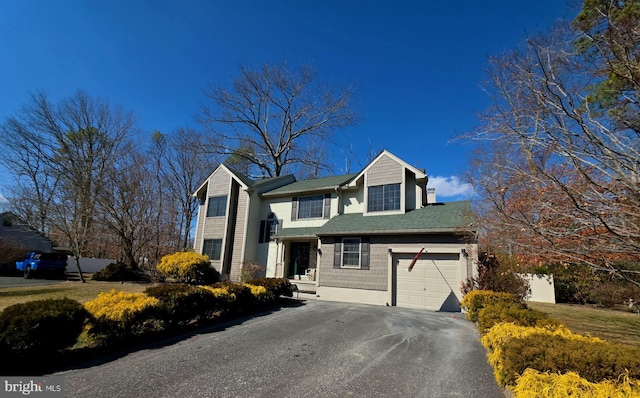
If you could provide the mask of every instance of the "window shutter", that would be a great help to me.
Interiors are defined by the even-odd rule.
[[[264,239],[266,226],[266,221],[262,220],[260,223],[259,242],[260,243],[264,243]]]
[[[298,199],[297,197],[293,197],[292,200],[292,205],[291,220],[294,221],[297,219],[298,207]]]
[[[336,237],[334,241],[334,268],[341,268],[341,261],[342,249],[341,238]]]
[[[325,194],[324,199],[324,209],[323,213],[324,219],[328,219],[330,218],[331,202],[331,194]]]
[[[364,236],[361,240],[361,269],[364,270],[369,270],[370,268],[370,238]]]
[[[275,222],[271,220],[267,220],[265,223],[264,242],[270,242],[271,240],[271,231],[272,223]]]

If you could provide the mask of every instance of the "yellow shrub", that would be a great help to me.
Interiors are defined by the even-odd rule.
[[[215,279],[214,270],[210,264],[208,256],[195,253],[196,252],[176,252],[176,253],[164,256],[157,266],[158,271],[181,282],[194,283],[211,283]]]
[[[462,299],[461,306],[467,313],[467,318],[473,322],[478,322],[478,314],[481,309],[490,304],[513,304],[519,302],[515,295],[509,293],[499,292],[495,292],[487,290],[474,290],[467,293]]]
[[[517,338],[521,338],[536,334],[552,336],[559,336],[573,340],[579,340],[589,342],[604,342],[599,338],[583,336],[572,332],[564,325],[551,325],[544,327],[530,327],[518,326],[512,323],[498,323],[491,328],[481,339],[481,343],[490,351],[487,355],[488,361],[494,368],[494,374],[498,383],[503,386],[505,371],[501,361],[502,355],[502,346],[511,339]]]
[[[248,287],[251,291],[251,293],[255,298],[258,303],[265,304],[274,301],[275,297],[272,291],[267,290],[265,286],[254,285],[245,283],[244,286]]]
[[[202,286],[198,286],[200,287],[207,290],[211,292],[217,297],[226,297],[230,298],[230,295],[226,288],[222,287],[215,287],[204,285]]]
[[[245,283],[242,285],[249,287],[251,291],[252,294],[257,297],[259,296],[267,293],[267,289],[266,288],[262,286],[258,286]]]
[[[617,398],[629,398],[631,397],[640,398],[640,381],[631,379],[624,377],[620,380],[616,382],[606,380],[598,383],[592,383],[582,378],[577,374],[573,372],[569,372],[563,375],[544,373],[531,369],[527,369],[518,379],[516,386],[513,389],[513,398],[538,398],[555,397],[562,398],[566,397],[577,398],[598,398],[602,397]]]
[[[133,315],[148,309],[159,305],[159,300],[141,293],[137,293],[117,292],[115,289],[108,292],[101,292],[96,299],[86,302],[83,306],[96,318],[103,318],[117,322],[124,322]]]

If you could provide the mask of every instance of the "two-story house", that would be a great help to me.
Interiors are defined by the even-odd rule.
[[[427,174],[384,150],[359,173],[298,181],[292,176],[268,178],[254,181],[225,165],[219,166],[194,194],[200,201],[194,248],[196,252],[208,255],[214,268],[232,280],[239,280],[243,262],[256,262],[265,265],[267,277],[303,278],[312,281],[316,296],[321,299],[444,310],[458,310],[461,297],[460,282],[476,273],[477,248],[474,222],[468,201],[439,203],[435,202],[435,193],[427,189]]]

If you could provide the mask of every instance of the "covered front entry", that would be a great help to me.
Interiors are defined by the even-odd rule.
[[[308,242],[291,242],[289,245],[289,263],[287,269],[287,277],[293,280],[295,275],[306,275],[307,270],[310,268],[310,258],[311,244]]]
[[[420,308],[444,311],[460,311],[460,302],[457,293],[461,282],[460,261],[460,253],[428,253],[422,255],[415,264],[411,272],[406,271],[413,257],[409,254],[395,254],[393,261],[394,297],[393,303],[399,307]]]

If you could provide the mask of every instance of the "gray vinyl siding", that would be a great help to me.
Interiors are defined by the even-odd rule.
[[[416,191],[416,183],[415,174],[414,174],[408,170],[405,170],[405,182],[406,180],[405,189],[405,211],[413,210],[417,208]]]
[[[334,238],[330,237],[324,238],[322,245],[322,256],[320,262],[320,275],[319,286],[326,287],[349,288],[371,290],[386,291],[390,289],[388,285],[389,259],[389,248],[408,248],[413,249],[417,247],[424,246],[428,249],[431,244],[440,247],[450,246],[456,248],[464,247],[458,237],[450,235],[392,235],[388,236],[370,236],[370,270],[333,268]]]
[[[359,269],[337,268],[333,268],[334,260],[334,238],[324,238],[332,242],[328,244],[322,243],[322,255],[320,263],[320,273],[319,286],[328,287],[350,288],[372,290],[379,290],[383,291],[387,290],[387,283],[388,267],[386,263],[382,264],[376,260],[382,253],[375,243],[377,238],[372,237],[370,243],[370,265],[368,270]]]
[[[241,189],[238,196],[237,209],[237,216],[235,225],[234,238],[232,253],[232,259],[230,277],[231,281],[240,281],[241,269],[244,261],[243,248],[243,244],[246,238],[245,235],[245,221],[246,213],[248,210],[248,194]]]
[[[403,179],[404,167],[391,158],[385,155],[381,157],[378,161],[369,168],[367,172],[367,186],[375,186],[380,185],[402,183]]]
[[[211,197],[224,195],[228,195],[231,181],[231,177],[225,170],[221,168],[218,173],[212,175],[209,181],[208,196]]]
[[[227,217],[206,217],[206,213],[208,204],[209,197],[225,195],[229,195],[229,188],[231,181],[231,177],[224,169],[219,169],[218,173],[216,173],[209,178],[207,195],[205,203],[199,207],[197,230],[194,248],[197,253],[201,253],[204,239],[224,239]],[[211,261],[211,263],[217,271],[222,271],[222,261]],[[224,258],[225,254],[223,251],[221,258]]]

